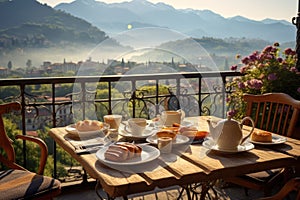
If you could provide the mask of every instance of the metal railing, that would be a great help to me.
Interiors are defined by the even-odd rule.
[[[2,101],[6,102],[13,101],[19,101],[22,107],[20,128],[25,136],[29,130],[31,130],[64,126],[79,120],[89,118],[95,118],[102,121],[105,114],[122,114],[125,120],[131,117],[136,117],[153,118],[163,110],[169,110],[184,109],[186,116],[207,115],[213,115],[224,117],[226,110],[226,106],[225,102],[226,94],[231,92],[231,88],[225,88],[226,82],[237,76],[242,75],[238,72],[188,72],[186,73],[154,74],[132,75],[123,75],[103,76],[67,77],[4,79],[0,80],[0,89],[2,93]],[[53,173],[56,178],[56,145],[53,141],[54,171]],[[26,146],[24,142],[23,147],[23,164],[26,168]],[[5,88],[11,92],[11,86],[16,92],[5,96]]]

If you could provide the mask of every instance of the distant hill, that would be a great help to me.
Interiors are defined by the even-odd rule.
[[[100,30],[91,24],[79,18],[73,16],[65,12],[58,11],[46,5],[42,5],[35,0],[2,0],[0,3],[0,16],[1,20],[0,25],[0,49],[9,49],[29,47],[46,47],[64,45],[76,43],[85,44],[98,43],[107,38],[106,33]]]
[[[296,27],[290,22],[279,20],[266,19],[261,21],[257,21],[238,16],[231,18],[225,18],[220,15],[208,10],[180,9],[176,9],[171,6],[164,3],[152,3],[145,0],[135,0],[109,4],[93,0],[76,0],[70,3],[63,3],[56,6],[55,9],[64,11],[88,21],[102,30],[109,34],[115,34],[127,30],[127,24],[137,24],[137,28],[148,27],[166,27],[177,31],[192,37],[199,38],[204,37],[227,38],[241,38],[260,39],[272,42],[285,42],[294,41],[296,37]]]

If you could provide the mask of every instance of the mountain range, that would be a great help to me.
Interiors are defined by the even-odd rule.
[[[0,27],[0,66],[6,66],[8,62],[12,61],[14,66],[25,66],[28,60],[32,61],[33,66],[38,66],[45,61],[57,62],[80,61],[91,58],[103,61],[114,58],[118,59],[124,56],[128,59],[134,53],[134,49],[139,49],[146,47],[144,52],[138,52],[140,57],[134,56],[138,60],[156,60],[160,61],[171,60],[174,54],[182,55],[186,50],[186,57],[192,54],[188,51],[194,51],[186,44],[200,44],[214,59],[218,66],[224,65],[224,60],[231,62],[230,57],[234,58],[236,53],[244,55],[274,42],[280,42],[282,48],[295,46],[295,28],[290,22],[268,19],[261,21],[255,21],[240,16],[225,18],[208,10],[176,9],[169,5],[162,3],[153,4],[145,0],[135,0],[128,2],[107,4],[93,0],[76,0],[71,3],[60,4],[53,8],[46,4],[42,4],[34,0],[0,0]],[[153,47],[165,51],[155,54],[148,49]],[[126,31],[129,24],[133,27],[133,31]],[[194,58],[198,59],[199,55],[196,51]],[[165,56],[166,52],[173,53]]]
[[[84,20],[61,11],[58,11],[46,5],[41,4],[35,0],[0,0],[0,19],[2,19],[0,23],[0,49],[20,48],[27,47],[45,47],[55,45],[59,45],[76,42],[77,43],[92,43],[99,42],[107,38],[107,35],[102,31]]]
[[[179,32],[195,38],[207,37],[222,38],[239,38],[262,39],[271,42],[285,42],[294,41],[296,37],[296,27],[291,23],[284,20],[279,20],[267,19],[260,21],[253,20],[240,16],[225,18],[220,15],[209,10],[181,9],[177,9],[167,4],[161,2],[156,4],[143,0],[139,0],[125,1],[121,3],[113,3],[109,4],[94,0],[76,0],[70,3],[61,3],[54,7],[57,10],[61,10],[83,19],[89,22],[100,29],[104,31],[109,35],[116,34],[127,30],[129,23],[133,28],[156,27],[160,27],[172,29]]]

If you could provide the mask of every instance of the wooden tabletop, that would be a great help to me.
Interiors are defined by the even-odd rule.
[[[161,154],[159,158],[147,163],[132,167],[123,167],[119,170],[110,168],[99,161],[94,153],[90,154],[79,155],[75,153],[75,148],[65,138],[67,134],[65,127],[60,128],[52,128],[49,132],[50,136],[66,151],[80,163],[91,177],[99,180],[103,188],[111,197],[126,196],[131,194],[153,190],[156,186],[162,188],[177,185],[184,185],[202,181],[207,181],[235,176],[268,169],[291,166],[299,163],[300,151],[300,141],[294,139],[288,138],[284,144],[263,146],[256,145],[255,148],[249,151],[232,154],[228,154],[212,151],[199,144],[185,145],[174,148],[171,154]],[[191,117],[189,120],[196,122],[201,130],[208,130],[207,121],[207,117]],[[138,173],[136,170],[138,167]]]

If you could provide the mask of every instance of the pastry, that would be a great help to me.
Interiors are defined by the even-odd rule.
[[[105,159],[116,162],[128,160],[133,158],[141,156],[142,150],[143,149],[139,146],[131,143],[123,142],[125,143],[120,143],[112,145],[110,145],[104,154]]]
[[[159,138],[166,137],[170,137],[174,140],[175,139],[177,134],[172,131],[168,130],[160,130],[162,131],[158,131],[156,134],[157,137]]]
[[[82,120],[84,121],[79,121],[75,124],[76,128],[76,130],[81,131],[94,131],[101,130],[103,127],[103,122],[102,122],[95,120]]]
[[[162,131],[169,131],[173,132],[177,134],[180,128],[181,127],[166,127],[162,128]]]
[[[257,130],[255,131],[251,134],[251,140],[253,141],[260,142],[264,142],[268,143],[272,142],[272,133],[267,131],[260,131],[262,130],[258,131]]]
[[[180,134],[186,136],[195,140],[197,140],[205,138],[208,134],[208,132],[207,131],[191,130],[189,131],[180,132],[182,133]]]

